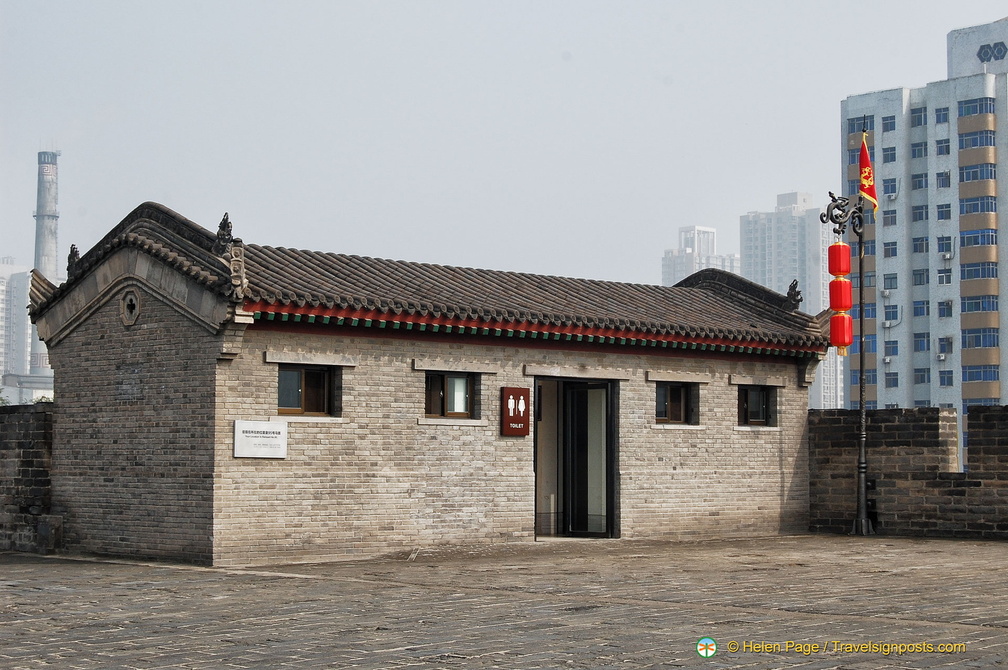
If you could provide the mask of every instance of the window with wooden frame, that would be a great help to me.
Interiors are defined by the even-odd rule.
[[[464,418],[478,418],[477,387],[478,377],[477,373],[457,372],[429,372],[425,376],[425,415],[429,417]]]
[[[341,388],[342,376],[340,367],[290,364],[279,364],[278,369],[278,413],[284,415],[339,416],[341,412]]]
[[[769,386],[743,385],[739,388],[738,410],[739,418],[739,425],[770,426],[776,425],[776,419],[774,415],[775,389]]]
[[[699,384],[693,383],[657,381],[656,386],[656,400],[655,419],[656,423],[699,424],[698,408],[699,404]]]

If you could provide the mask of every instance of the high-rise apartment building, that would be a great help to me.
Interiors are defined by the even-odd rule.
[[[843,176],[848,196],[858,189],[858,154],[864,129],[872,156],[879,203],[878,213],[865,228],[865,273],[851,279],[865,284],[866,383],[868,407],[955,406],[963,416],[970,405],[1004,404],[1008,399],[1001,371],[1008,363],[1008,348],[1000,347],[1000,332],[1008,323],[1008,300],[1001,300],[1001,287],[1008,279],[1008,257],[999,253],[999,196],[1004,208],[1008,194],[997,173],[1008,174],[1008,18],[988,24],[950,32],[947,41],[948,78],[919,88],[898,88],[852,96],[841,102]],[[858,337],[845,371],[852,405],[857,404]]]
[[[774,212],[750,212],[740,217],[741,259],[741,274],[750,280],[783,294],[787,293],[793,280],[797,280],[803,297],[800,310],[816,315],[828,306],[828,281],[826,261],[826,249],[833,239],[832,229],[820,222],[825,196],[816,200],[812,194],[795,192],[778,195]],[[809,405],[814,408],[837,408],[843,406],[844,389],[842,373],[843,363],[832,349],[817,370],[815,382],[810,389]]]
[[[718,255],[716,249],[716,229],[697,226],[679,228],[679,248],[665,250],[662,263],[662,286],[672,286],[688,276],[702,269],[715,268],[738,274],[741,269],[739,254]]]
[[[0,317],[2,324],[0,331],[0,375],[27,375],[29,368],[29,354],[32,329],[27,310],[30,275],[28,268],[16,265],[12,257],[2,257],[0,261]],[[0,389],[0,393],[9,403],[16,404],[30,400],[15,386],[4,386]]]

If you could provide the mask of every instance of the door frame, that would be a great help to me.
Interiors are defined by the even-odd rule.
[[[555,405],[552,409],[557,417],[557,433],[556,444],[549,447],[557,449],[556,460],[557,500],[563,500],[563,507],[554,531],[556,536],[573,537],[619,538],[618,453],[618,379],[547,377],[535,377],[533,384],[534,394],[535,420],[533,424],[533,468],[535,473],[534,518],[539,519],[539,487],[540,483],[539,456],[542,447],[539,424],[544,410],[540,382],[556,382]],[[570,477],[573,473],[573,450],[570,421],[566,398],[569,390],[580,386],[586,388],[604,388],[606,392],[605,405],[605,453],[606,473],[605,478],[606,518],[604,531],[574,531],[571,527],[571,506],[573,491]],[[538,523],[535,527],[536,539],[540,536]]]

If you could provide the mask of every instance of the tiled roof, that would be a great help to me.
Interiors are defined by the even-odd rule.
[[[787,309],[785,297],[731,274],[707,269],[672,287],[614,282],[458,267],[246,244],[243,248],[246,286],[240,298],[244,308],[263,319],[335,320],[339,323],[370,322],[438,325],[479,335],[516,330],[546,335],[551,333],[613,341],[615,337],[638,341],[705,342],[736,348],[804,353],[824,351],[828,342],[812,316]],[[213,254],[215,235],[160,205],[149,202],[139,207],[72,267],[68,285],[120,245],[135,246],[238,302],[232,288],[229,259]],[[37,312],[67,289],[66,283],[32,305]]]

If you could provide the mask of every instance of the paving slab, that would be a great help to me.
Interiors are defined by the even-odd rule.
[[[757,539],[687,543],[623,540],[556,540],[504,545],[406,549],[398,554],[363,560],[228,569],[94,558],[0,553],[0,668],[652,668],[983,668],[1008,666],[1008,542],[803,535]],[[698,641],[708,637],[716,641],[716,652],[706,659],[697,652]]]

